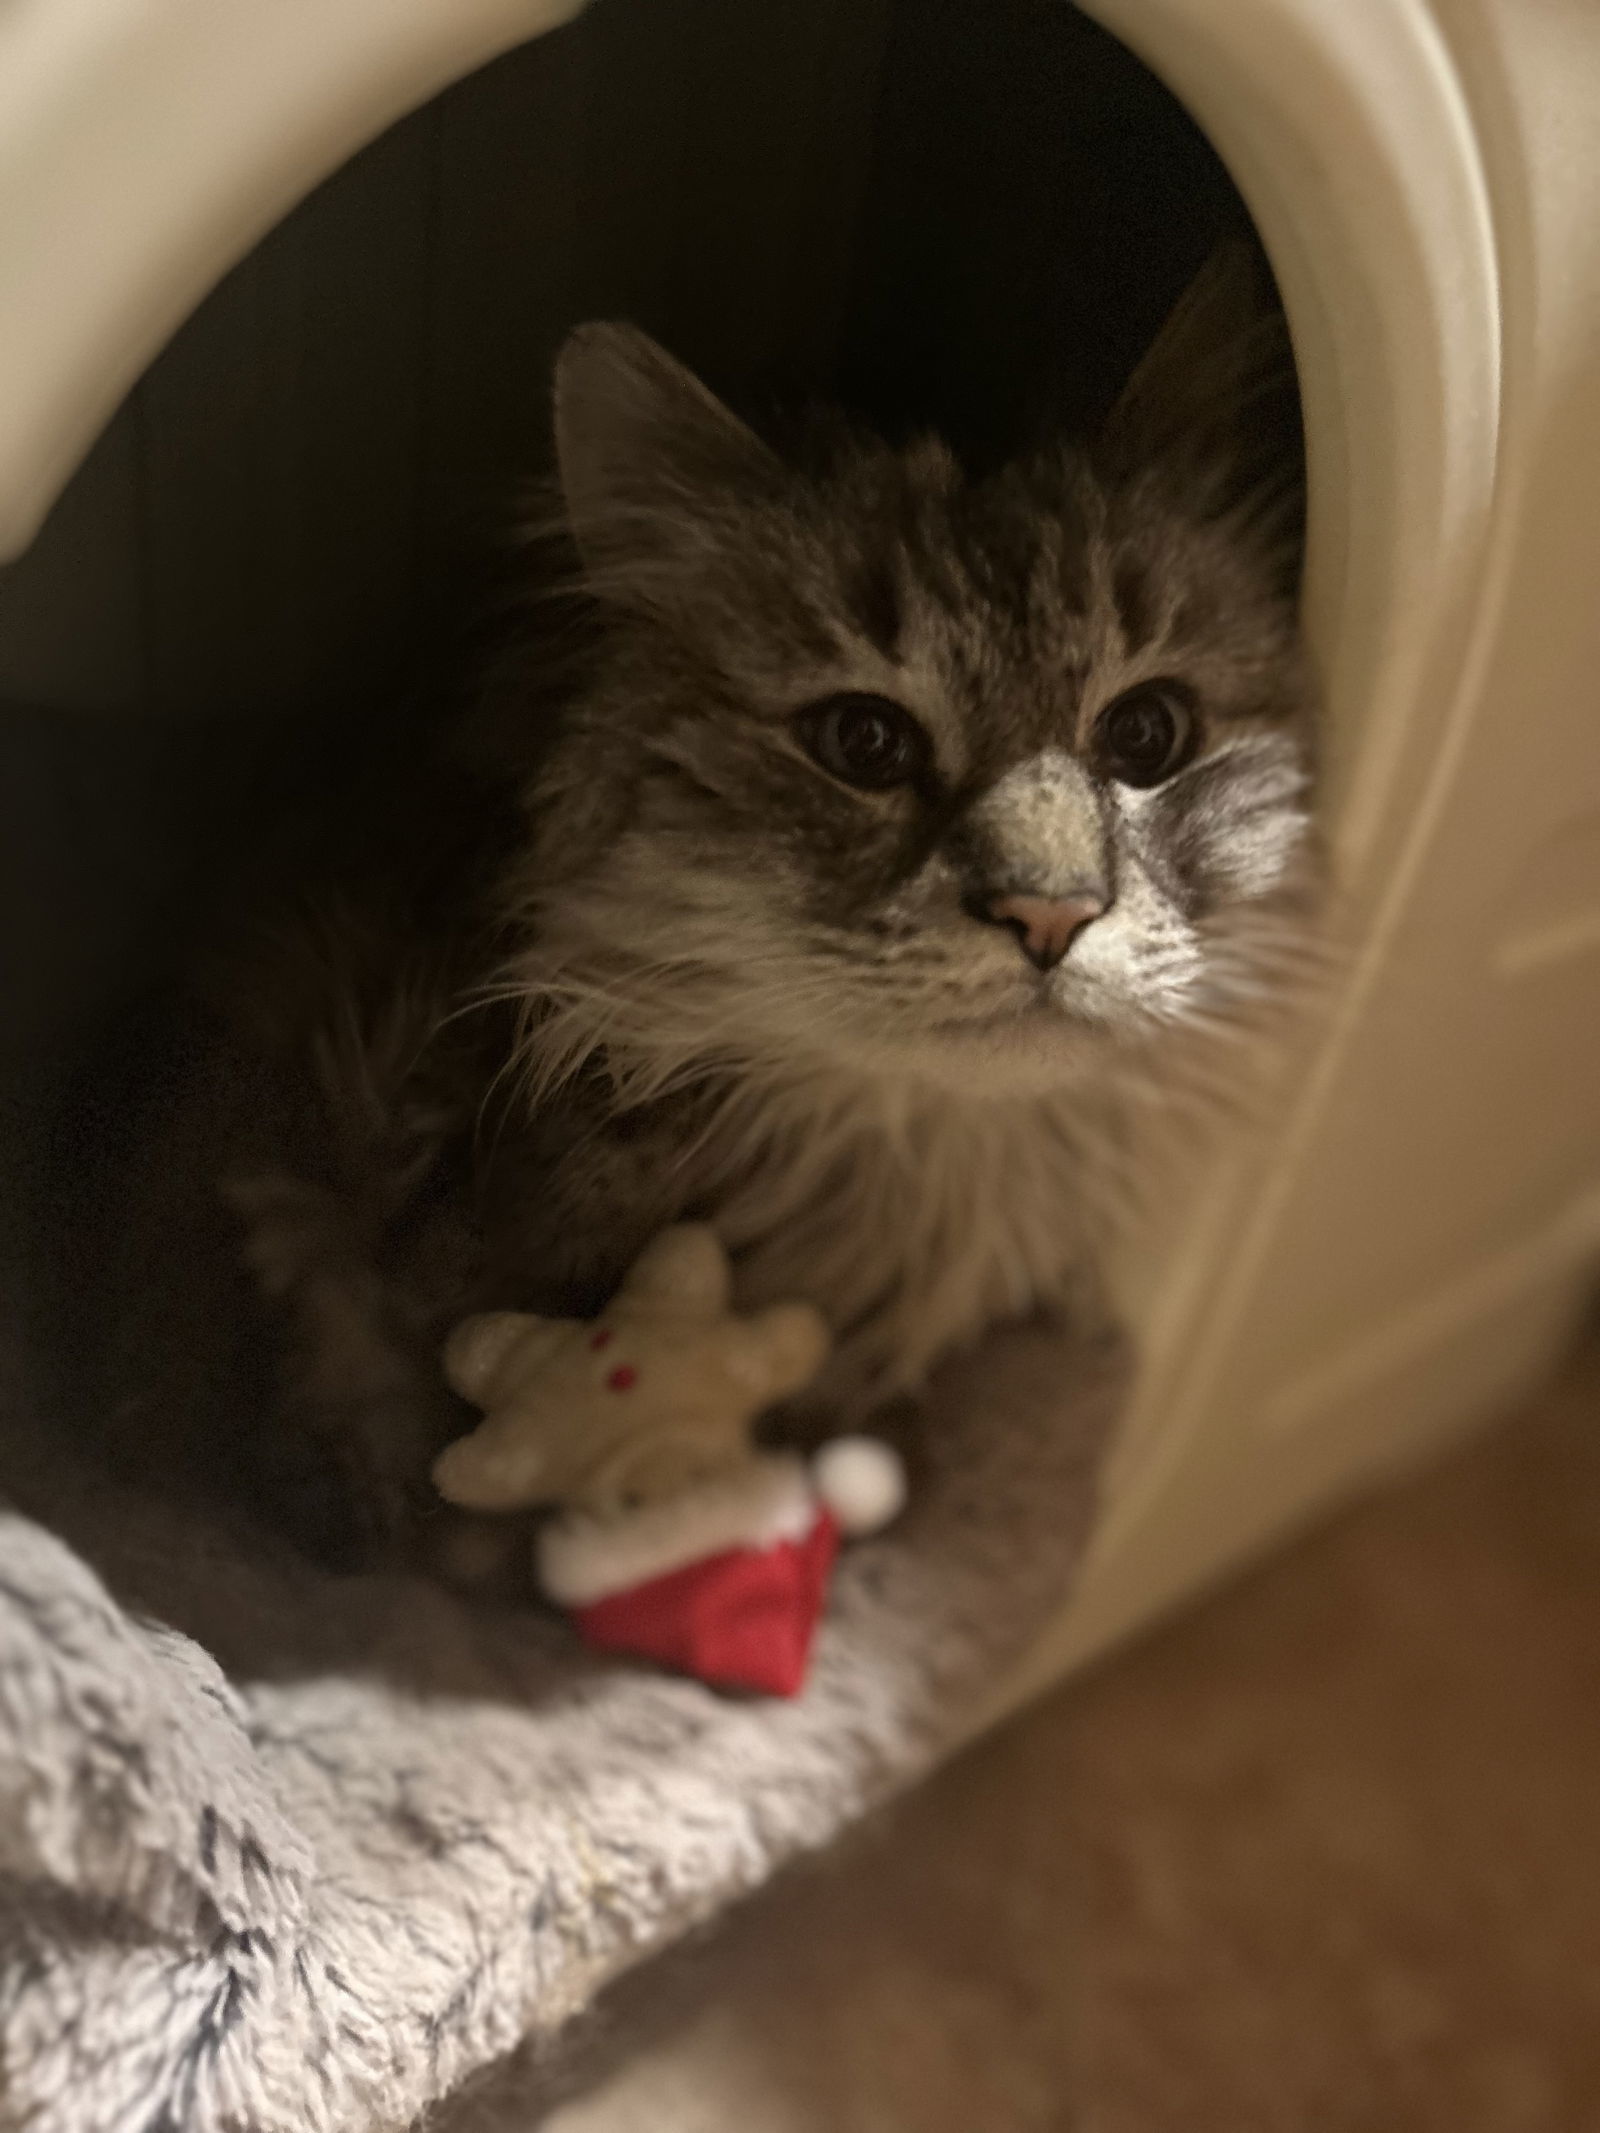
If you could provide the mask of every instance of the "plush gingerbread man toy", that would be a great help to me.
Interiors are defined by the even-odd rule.
[[[728,1258],[710,1228],[688,1224],[664,1231],[631,1270],[609,1307],[594,1321],[552,1320],[521,1313],[491,1313],[462,1322],[445,1347],[445,1374],[456,1391],[486,1411],[482,1425],[439,1455],[433,1479],[448,1501],[477,1512],[553,1508],[536,1546],[540,1582],[592,1644],[652,1658],[716,1684],[788,1695],[799,1690],[840,1536],[874,1530],[899,1510],[904,1485],[895,1455],[872,1439],[836,1439],[808,1466],[795,1455],[755,1452],[750,1436],[759,1413],[810,1382],[831,1346],[823,1319],[808,1304],[779,1304],[742,1318],[731,1311]]]

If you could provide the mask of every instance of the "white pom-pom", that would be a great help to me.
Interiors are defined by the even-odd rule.
[[[884,1442],[864,1436],[844,1436],[825,1444],[815,1455],[811,1471],[817,1491],[845,1534],[855,1537],[868,1535],[887,1525],[902,1509],[907,1494],[903,1463],[896,1452]]]

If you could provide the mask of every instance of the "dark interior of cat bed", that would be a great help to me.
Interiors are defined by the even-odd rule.
[[[79,1459],[57,1367],[73,1305],[40,1242],[85,1217],[56,1100],[128,1007],[173,969],[223,867],[331,762],[381,747],[394,700],[451,662],[479,623],[520,478],[547,464],[550,360],[583,317],[632,317],[752,415],[822,393],[896,434],[934,425],[974,460],[998,460],[1045,424],[1091,425],[1217,238],[1250,227],[1226,172],[1178,103],[1109,35],[1052,0],[925,0],[753,10],[739,0],[601,0],[578,22],[493,64],[391,130],[320,188],[219,285],[144,377],[0,592],[8,964],[5,1250],[15,1332],[6,1349],[8,1535],[0,1547],[0,1736],[28,1744],[26,1787],[1,1822],[0,1903],[15,1907],[48,1991],[32,2003],[40,2126],[398,2126],[529,2034],[547,2042],[610,1976],[829,1836],[952,1744],[1071,1584],[1124,1364],[1038,1328],[1008,1334],[945,1373],[930,1402],[928,1471],[904,1526],[849,1556],[806,1698],[782,1708],[719,1699],[695,1685],[578,1657],[558,1623],[479,1610],[405,1579],[338,1579],[152,1496],[119,1494]]]

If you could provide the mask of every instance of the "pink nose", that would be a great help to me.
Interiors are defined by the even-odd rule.
[[[1042,972],[1055,968],[1067,954],[1077,936],[1106,910],[1104,899],[1087,894],[1059,899],[1018,893],[987,900],[984,913],[992,922],[1012,928],[1028,958]]]

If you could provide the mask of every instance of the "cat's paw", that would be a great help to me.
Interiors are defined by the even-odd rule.
[[[525,1601],[534,1596],[533,1561],[534,1520],[525,1516],[492,1515],[463,1511],[441,1504],[424,1528],[421,1536],[422,1566],[427,1573],[458,1592],[476,1599],[506,1602]]]
[[[307,1555],[328,1568],[345,1573],[409,1570],[426,1559],[426,1534],[436,1502],[427,1482],[427,1459],[437,1421],[430,1403],[401,1392],[337,1402],[306,1403],[283,1412],[257,1449],[255,1462],[260,1511]]]

